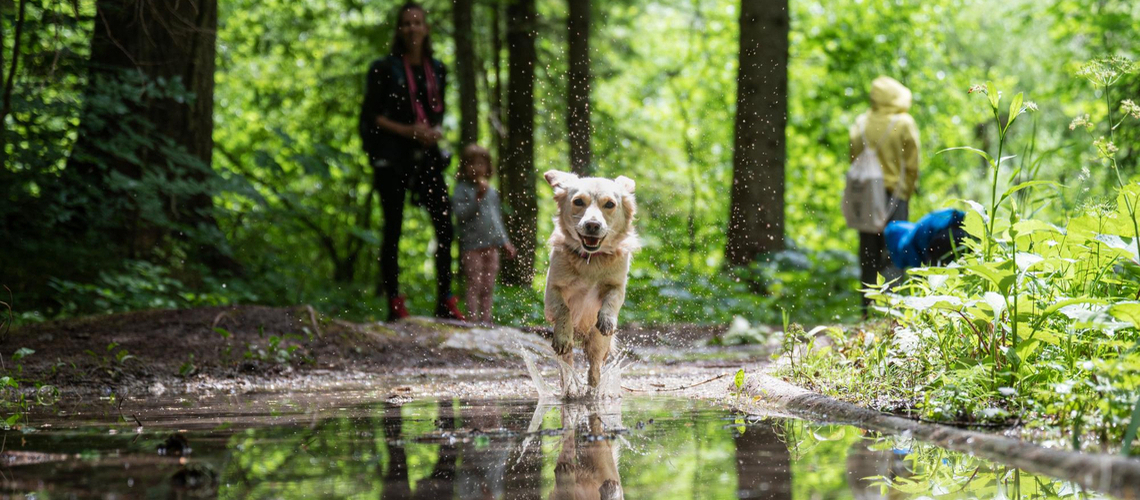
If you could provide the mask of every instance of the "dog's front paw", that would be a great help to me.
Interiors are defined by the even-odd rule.
[[[574,465],[568,461],[560,461],[556,463],[554,471],[556,475],[561,475],[566,474],[573,473],[574,469]]]
[[[619,483],[612,479],[606,479],[599,488],[599,492],[601,500],[614,500],[623,498],[622,489]]]
[[[552,338],[552,347],[557,355],[564,355],[572,352],[573,344],[572,336],[566,335],[556,335]]]
[[[616,328],[616,318],[604,315],[605,314],[599,314],[597,318],[596,327],[602,335],[609,336],[613,334]]]

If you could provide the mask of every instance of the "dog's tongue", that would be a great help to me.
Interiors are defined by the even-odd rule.
[[[600,243],[600,238],[582,236],[583,242],[586,246],[594,247]]]

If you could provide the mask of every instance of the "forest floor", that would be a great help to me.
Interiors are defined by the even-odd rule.
[[[323,316],[306,306],[289,308],[240,306],[173,310],[155,310],[92,317],[30,325],[13,330],[5,342],[10,350],[25,348],[34,351],[19,360],[24,387],[50,385],[61,397],[112,396],[143,398],[149,395],[275,392],[289,390],[375,389],[394,397],[456,396],[461,397],[533,397],[537,395],[520,353],[524,348],[536,352],[549,343],[547,329],[488,328],[422,318],[386,323],[353,323]],[[672,325],[657,327],[625,325],[616,337],[631,363],[623,375],[623,385],[630,392],[723,397],[734,374],[742,368],[750,373],[767,365],[774,345],[713,347],[706,344],[726,331],[724,326]]]
[[[540,359],[549,344],[547,329],[487,328],[417,317],[394,323],[356,323],[325,317],[306,306],[287,308],[240,306],[178,310],[154,310],[44,323],[17,328],[5,340],[6,348],[23,352],[19,360],[5,360],[7,373],[17,373],[22,389],[71,411],[96,401],[108,401],[123,421],[153,418],[145,409],[167,413],[170,402],[225,397],[246,406],[278,402],[279,395],[288,394],[288,400],[313,400],[326,407],[372,400],[398,405],[417,399],[536,399],[538,394],[522,356],[523,350],[538,354],[546,380],[557,378],[552,361]],[[917,437],[953,449],[1072,481],[1125,499],[1140,495],[1133,483],[1140,477],[1140,462],[1110,455],[1086,454],[1041,448],[1031,437],[1007,433],[973,432],[896,417],[812,393],[771,377],[771,354],[779,345],[718,346],[709,341],[723,336],[728,327],[687,325],[648,326],[624,325],[617,338],[628,363],[621,377],[627,395],[661,395],[712,400],[754,415],[795,415],[817,421],[839,421],[888,433]],[[733,376],[743,369],[747,379],[737,386]],[[194,419],[229,418],[225,415],[195,415]],[[42,414],[48,406],[29,410]]]

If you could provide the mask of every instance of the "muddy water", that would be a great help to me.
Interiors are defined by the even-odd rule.
[[[375,403],[375,393],[342,394],[264,395],[235,399],[150,401],[146,406],[119,408],[113,400],[33,418],[35,430],[4,432],[0,495],[6,498],[604,498],[750,498],[793,499],[948,498],[1099,498],[1072,485],[896,437],[885,437],[847,426],[817,425],[798,420],[746,418],[695,400],[627,397],[623,402],[595,405],[539,405],[532,401],[502,400],[462,401],[409,401],[398,397]]]

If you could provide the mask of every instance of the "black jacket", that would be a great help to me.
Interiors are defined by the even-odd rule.
[[[415,114],[409,96],[408,84],[402,58],[388,55],[373,62],[367,72],[365,94],[360,116],[359,129],[364,149],[372,158],[384,158],[394,161],[402,161],[413,150],[421,147],[416,141],[383,131],[375,123],[376,117],[382,115],[396,122],[410,125],[415,123]],[[435,113],[428,102],[425,75],[421,68],[412,68],[417,81],[417,94],[423,105],[430,124],[435,126],[441,123],[445,109]],[[446,69],[440,61],[432,58],[431,62],[442,100],[446,90]]]

